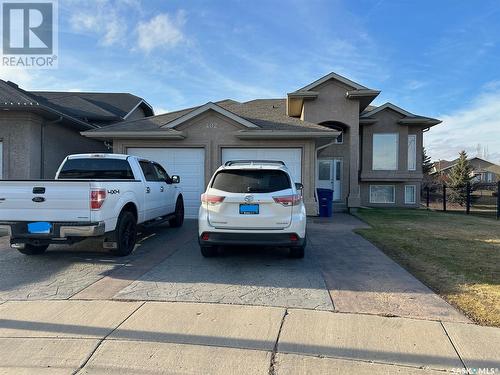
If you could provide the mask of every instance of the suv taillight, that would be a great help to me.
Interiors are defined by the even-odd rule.
[[[293,206],[297,205],[301,202],[301,198],[302,199],[300,194],[292,194],[294,195],[289,195],[283,196],[273,197],[274,201],[284,206]]]
[[[104,202],[106,198],[106,190],[104,189],[92,189],[90,192],[90,208],[93,210],[99,210]]]
[[[207,203],[214,204],[221,203],[223,202],[225,198],[224,196],[220,196],[207,194],[202,194],[201,197],[201,202],[203,203]]]

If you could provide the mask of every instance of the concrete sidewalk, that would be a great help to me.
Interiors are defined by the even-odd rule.
[[[69,300],[65,301],[8,301],[0,305],[0,373],[41,373],[60,374],[82,373],[112,373],[259,374],[423,374],[462,371],[465,367],[473,369],[500,369],[500,329],[461,323],[455,323],[298,309],[197,303],[94,301]]]

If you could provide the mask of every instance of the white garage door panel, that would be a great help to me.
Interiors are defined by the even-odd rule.
[[[291,172],[294,182],[301,182],[301,166],[302,150],[299,148],[222,148],[222,157],[223,163],[230,160],[249,160],[254,159],[283,161]]]
[[[181,179],[181,183],[179,185],[183,192],[185,207],[185,215],[189,218],[196,218],[198,215],[198,211],[200,203],[200,196],[205,190],[204,174],[205,158],[204,149],[198,148],[127,148],[128,154],[146,158],[160,163],[166,170],[170,176],[175,175],[179,175]]]

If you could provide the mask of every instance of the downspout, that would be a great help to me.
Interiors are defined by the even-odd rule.
[[[41,124],[40,131],[40,179],[44,179],[44,172],[45,168],[44,167],[45,158],[44,151],[45,153],[44,142],[45,126],[48,125],[55,124],[60,122],[63,120],[63,116],[61,116],[57,119],[52,121],[49,121],[43,120]]]

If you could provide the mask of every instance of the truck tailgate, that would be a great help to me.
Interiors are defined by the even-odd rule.
[[[18,181],[0,181],[0,221],[70,221],[90,221],[91,216],[90,203],[90,181],[84,181],[54,180],[24,181],[20,180]]]

